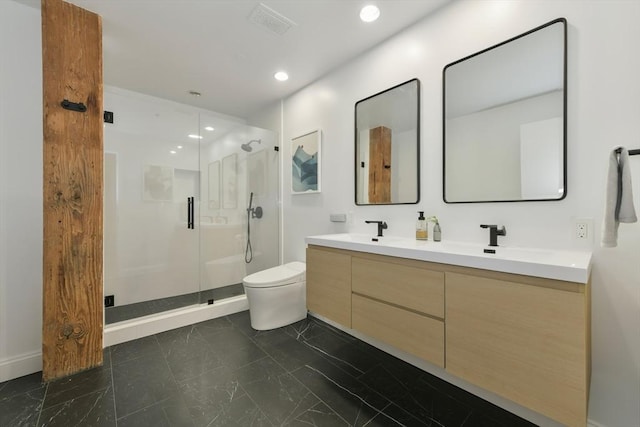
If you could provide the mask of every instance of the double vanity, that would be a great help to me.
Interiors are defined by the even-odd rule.
[[[497,246],[497,237],[506,231],[493,225],[482,225],[490,230],[490,247],[463,243],[422,241],[383,236],[384,222],[378,222],[378,236],[339,234],[307,237],[307,304],[309,311],[369,338],[381,347],[392,348],[421,359],[461,379],[517,403],[565,425],[586,426],[590,370],[590,253]],[[567,183],[567,92],[567,22],[562,17],[443,67],[443,201],[448,204],[494,202],[555,201],[565,198]],[[417,204],[420,200],[420,82],[415,78],[355,103],[355,205]]]
[[[307,237],[307,304],[309,311],[369,337],[426,361],[466,381],[567,425],[586,425],[590,368],[590,279],[591,253],[582,252],[496,247],[494,253],[485,253],[486,246],[462,243],[422,241],[395,237],[382,237],[374,241],[370,235],[335,234]]]

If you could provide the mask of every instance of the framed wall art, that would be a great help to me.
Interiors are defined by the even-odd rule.
[[[292,158],[291,162],[292,172],[292,194],[302,194],[319,193],[321,190],[321,130],[316,130],[291,139],[291,152]]]

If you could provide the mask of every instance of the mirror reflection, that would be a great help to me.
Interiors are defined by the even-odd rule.
[[[566,85],[566,21],[560,18],[500,44],[450,64],[444,68],[443,84],[444,102],[444,146],[443,196],[446,203],[551,200],[563,199],[566,193]]]
[[[357,205],[402,204],[414,204],[419,202],[419,79],[413,79],[357,102],[355,106],[355,124],[356,128],[355,143],[355,201]]]

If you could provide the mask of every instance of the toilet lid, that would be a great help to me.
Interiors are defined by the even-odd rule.
[[[243,285],[250,287],[271,287],[284,285],[302,281],[305,281],[306,264],[302,262],[291,262],[286,264],[285,264],[257,272],[247,276],[243,280]]]

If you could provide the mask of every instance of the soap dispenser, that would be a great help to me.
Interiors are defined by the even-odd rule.
[[[428,238],[428,229],[427,222],[424,216],[424,211],[419,211],[419,215],[418,219],[416,223],[416,239],[419,240],[427,240]]]

